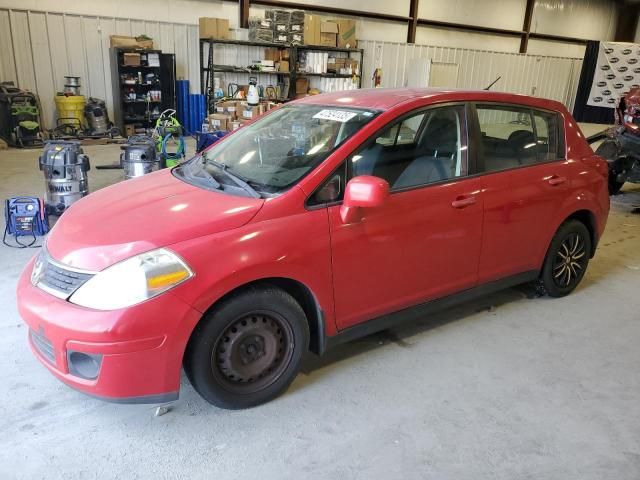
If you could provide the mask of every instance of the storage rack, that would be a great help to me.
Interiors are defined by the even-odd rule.
[[[297,77],[350,78],[355,75],[330,73],[309,73],[297,71],[298,57],[298,51],[316,51],[355,54],[359,55],[360,74],[356,76],[358,80],[358,88],[362,88],[362,81],[363,49],[354,49],[309,45],[294,45],[266,42],[255,42],[240,40],[206,39],[200,39],[200,55],[201,93],[207,96],[207,102],[209,113],[213,113],[213,83],[214,73],[227,73],[246,74],[250,76],[267,75],[277,75],[279,83],[288,78],[289,87],[288,96],[277,100],[284,102],[293,100],[296,94],[295,89]],[[268,71],[255,71],[236,65],[214,65],[214,45],[229,45],[253,47],[274,48],[289,51],[289,62],[290,72]],[[207,66],[204,65],[204,48],[208,44]]]
[[[151,129],[160,115],[148,113],[156,108],[160,113],[167,109],[175,109],[175,55],[163,53],[159,50],[113,47],[111,51],[111,68],[114,114],[114,125],[120,129],[121,133],[125,135],[125,124],[132,124],[139,128]],[[159,66],[139,65],[124,65],[123,59],[125,53],[152,54],[159,54]],[[137,94],[144,94],[153,88],[161,91],[161,100],[125,99],[125,89],[134,89]],[[144,77],[148,73],[155,73],[155,80],[149,83],[145,81],[132,83],[124,83],[120,77],[124,74],[136,74],[140,71]]]

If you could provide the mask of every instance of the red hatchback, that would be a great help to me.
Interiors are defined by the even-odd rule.
[[[606,162],[594,155],[571,115],[561,103],[523,96],[480,91],[444,91],[425,89],[376,89],[320,95],[287,104],[229,136],[183,165],[99,190],[74,205],[53,228],[41,253],[26,266],[18,285],[19,311],[28,325],[31,349],[56,377],[89,395],[120,402],[159,402],[178,398],[182,365],[194,387],[207,401],[225,408],[245,408],[265,402],[280,394],[294,380],[305,350],[320,354],[330,345],[389,327],[400,320],[420,317],[459,301],[524,282],[535,282],[551,296],[568,295],[580,282],[604,229],[609,209]]]

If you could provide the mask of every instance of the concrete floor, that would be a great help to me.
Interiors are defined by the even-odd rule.
[[[115,478],[354,479],[597,479],[639,479],[640,468],[640,215],[632,213],[633,204],[640,205],[640,187],[627,185],[622,195],[615,196],[606,234],[581,286],[566,299],[529,299],[523,289],[511,289],[459,307],[410,326],[398,328],[339,347],[321,359],[308,358],[300,375],[286,394],[270,404],[247,411],[224,411],[206,404],[184,379],[180,399],[168,414],[154,418],[154,406],[112,405],[77,393],[53,378],[34,358],[27,347],[26,330],[15,309],[15,284],[20,270],[34,252],[0,247],[0,261],[4,274],[0,278],[0,358],[0,479],[37,478],[95,479]],[[19,194],[41,194],[43,181],[37,167],[38,151],[1,151],[0,199]],[[94,165],[116,162],[119,152],[117,146],[86,147]],[[114,182],[123,172],[93,170],[90,174],[92,190]]]

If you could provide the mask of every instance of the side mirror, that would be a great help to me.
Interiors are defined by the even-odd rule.
[[[341,218],[344,224],[356,222],[360,217],[360,209],[377,207],[383,205],[389,195],[389,186],[388,182],[381,178],[373,176],[363,175],[354,178],[347,183],[343,203],[340,210]]]

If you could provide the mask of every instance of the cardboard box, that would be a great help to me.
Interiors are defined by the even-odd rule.
[[[141,57],[139,53],[124,52],[123,57],[123,65],[130,66],[140,66],[141,62]]]
[[[296,94],[306,94],[308,90],[309,85],[309,81],[306,77],[296,78]]]
[[[349,19],[337,19],[338,28],[337,47],[340,48],[356,48],[357,44],[356,37],[356,21]]]
[[[220,102],[216,105],[217,109],[222,108],[224,114],[228,115],[233,120],[237,118],[238,114],[238,102],[234,101],[223,101],[225,102]]]
[[[149,39],[145,39],[142,37],[136,37],[116,35],[110,35],[110,47],[135,48],[153,49],[153,40]]]
[[[270,60],[276,62],[280,60],[280,50],[276,48],[265,48],[264,59],[266,60]]]
[[[333,21],[322,21],[320,25],[320,45],[325,46],[332,47],[336,47],[337,43],[338,29],[338,24]]]
[[[213,129],[217,130],[228,131],[229,129],[229,122],[233,121],[229,115],[225,114],[215,113],[208,116],[209,124]]]
[[[320,32],[321,18],[319,15],[315,15],[305,14],[304,27],[304,43],[307,45],[321,45]]]
[[[242,118],[246,120],[252,120],[256,118],[260,115],[260,107],[258,106],[250,106],[246,105],[242,111]]]
[[[211,17],[199,17],[199,34],[200,38],[228,39],[230,38],[229,31],[229,23],[228,19],[224,19]]]
[[[277,70],[281,72],[288,72],[290,71],[289,62],[285,60],[282,60],[277,64],[278,66]]]

